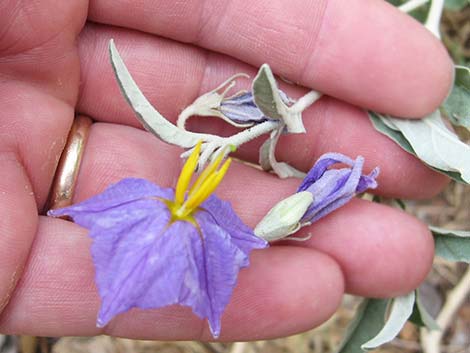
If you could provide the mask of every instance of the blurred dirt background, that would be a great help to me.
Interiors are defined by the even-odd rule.
[[[160,342],[119,339],[103,336],[84,338],[69,337],[57,338],[47,338],[0,336],[0,353],[50,353],[175,353],[333,353],[337,347],[359,301],[358,298],[347,296],[338,312],[325,324],[314,330],[293,336],[276,340],[229,344],[190,342]],[[421,219],[432,224],[453,229],[470,230],[470,188],[452,183],[445,191],[434,199],[420,202],[406,201],[407,209]],[[433,269],[420,289],[424,299],[424,304],[435,317],[448,300],[448,294],[460,281],[468,266],[449,262],[436,258]],[[445,11],[442,23],[443,40],[457,63],[470,65],[470,5],[460,11]],[[450,324],[443,337],[439,352],[446,353],[470,353],[470,293],[466,293],[466,299],[450,320]],[[407,323],[397,339],[374,352],[383,353],[418,353],[423,351],[421,342],[426,339],[426,333]],[[461,136],[470,143],[470,132],[461,130]],[[430,350],[437,347],[427,347],[425,353],[438,352]]]

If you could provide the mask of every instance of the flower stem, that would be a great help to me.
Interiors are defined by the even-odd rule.
[[[233,145],[237,147],[262,135],[270,132],[278,127],[279,123],[278,121],[266,121],[262,123],[255,125],[240,132],[228,138],[224,138],[224,143],[228,145]]]

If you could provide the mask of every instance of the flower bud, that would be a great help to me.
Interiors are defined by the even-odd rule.
[[[306,212],[309,207],[313,202],[313,194],[307,191],[303,191],[294,194],[276,204],[260,222],[256,227],[254,231],[255,234],[267,241],[273,241],[282,239],[295,232],[301,227],[299,222]]]

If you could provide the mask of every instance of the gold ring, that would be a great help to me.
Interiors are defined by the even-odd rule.
[[[92,120],[86,116],[80,115],[75,118],[70,131],[63,151],[60,158],[51,189],[48,205],[48,209],[53,209],[65,207],[71,205],[75,189],[76,182],[80,168],[83,154],[87,140]]]

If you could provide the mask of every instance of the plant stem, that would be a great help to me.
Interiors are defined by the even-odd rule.
[[[278,121],[273,121],[269,120],[259,124],[255,125],[236,134],[227,138],[223,138],[225,143],[228,145],[234,145],[237,147],[262,135],[276,129],[280,122]]]
[[[430,1],[428,0],[411,0],[400,6],[399,5],[398,9],[406,13],[408,13],[420,7]]]
[[[429,331],[425,329],[421,329],[421,345],[422,343],[424,353],[441,353],[440,347],[441,341],[449,325],[452,321],[456,312],[468,297],[470,290],[470,265],[462,278],[457,285],[449,293],[445,303],[441,311],[436,319],[437,324],[440,326],[440,330],[433,331]]]
[[[439,27],[442,14],[444,7],[444,0],[432,0],[430,9],[425,24],[424,24],[426,28],[432,32],[436,37],[440,39],[440,34]]]
[[[442,14],[444,7],[445,0],[431,0],[431,4],[426,21],[425,20],[424,26],[433,33],[436,37],[440,39],[440,34],[439,27]],[[406,13],[409,13],[414,10],[420,7],[429,2],[429,0],[411,0],[398,7],[398,9]]]

